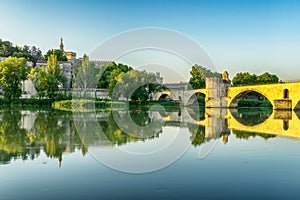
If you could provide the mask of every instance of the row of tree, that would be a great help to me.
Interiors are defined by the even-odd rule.
[[[33,65],[34,68],[38,60],[48,60],[49,56],[53,54],[57,56],[58,61],[67,61],[67,58],[61,50],[57,49],[52,49],[48,50],[44,57],[41,50],[35,46],[31,46],[25,45],[22,47],[16,45],[15,47],[10,41],[4,41],[0,38],[0,57],[11,57],[9,56],[20,58],[24,58],[28,61],[32,61]]]
[[[154,73],[143,71],[135,70],[131,67],[123,64],[117,64],[113,62],[101,67],[97,72],[94,62],[90,62],[88,56],[84,55],[75,74],[74,87],[83,89],[92,88],[103,88],[108,90],[108,94],[113,100],[117,100],[121,97],[124,97],[126,100],[145,101],[150,99],[153,92],[161,91],[165,88],[156,82],[156,78]]]
[[[0,62],[0,85],[4,92],[4,98],[8,99],[9,101],[20,98],[22,91],[22,82],[29,78],[33,81],[34,85],[39,97],[47,97],[51,99],[54,98],[56,92],[57,92],[59,84],[63,84],[66,80],[60,68],[59,69],[59,64],[55,55],[51,55],[48,60],[48,63],[45,69],[33,68],[27,67],[27,62],[25,58],[10,57]]]
[[[40,49],[34,46],[29,47],[31,46],[24,45],[23,47],[15,46],[9,41],[2,41],[0,38],[0,57],[7,57],[11,56],[20,58],[24,58],[28,61],[32,61],[33,65],[34,66],[35,66],[37,61],[42,59],[44,58]]]
[[[263,84],[274,83],[278,83],[279,81],[279,79],[277,75],[271,74],[267,72],[264,73],[260,75],[252,74],[251,74],[248,72],[240,72],[239,74],[238,72],[232,80],[232,84],[235,86],[244,85]]]
[[[277,83],[279,82],[279,79],[277,75],[271,74],[267,72],[264,73],[260,75],[252,74],[248,72],[239,72],[241,73],[238,73],[233,77],[232,82],[233,86],[246,85],[262,84]],[[192,70],[190,72],[191,77],[189,81],[190,85],[194,88],[193,89],[205,88],[206,84],[205,83],[205,79],[209,77],[220,77],[221,79],[222,75],[221,74],[217,72],[213,72],[210,70],[198,65],[194,65],[193,67],[192,65]]]
[[[73,86],[80,89],[85,90],[89,88],[96,88],[96,87],[108,89],[109,96],[114,100],[117,100],[121,97],[137,101],[145,101],[150,99],[151,93],[159,91],[163,89],[163,86],[156,83],[156,79],[155,74],[144,71],[135,70],[131,67],[121,64],[117,64],[113,62],[105,66],[99,67],[101,68],[96,70],[95,63],[90,61],[87,55],[84,55],[74,75]],[[22,82],[29,78],[31,79],[37,92],[37,96],[40,98],[47,98],[54,99],[57,93],[59,86],[64,84],[66,80],[60,67],[56,54],[49,54],[48,59],[47,66],[40,68],[31,68],[26,65],[26,59],[22,58],[10,57],[0,62],[0,85],[4,92],[4,97],[9,100],[18,99],[21,95],[22,90],[21,86]]]

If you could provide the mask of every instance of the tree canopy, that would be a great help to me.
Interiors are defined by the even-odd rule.
[[[96,86],[96,80],[95,67],[95,63],[89,61],[89,58],[85,53],[82,59],[79,64],[78,68],[75,74],[75,87],[82,88],[80,89],[95,88]]]
[[[125,97],[128,101],[130,99],[134,101],[144,101],[149,100],[150,96],[151,93],[161,91],[164,87],[156,82],[156,78],[154,73],[150,73],[145,71],[131,70],[130,71],[125,74],[126,73],[120,73],[116,78],[117,83],[113,89],[113,91],[108,91],[112,93],[113,93],[112,100],[116,100],[121,97]]]
[[[234,86],[243,85],[263,84],[272,83],[278,83],[279,79],[277,76],[278,75],[271,74],[267,72],[264,73],[258,76],[255,74],[251,74],[248,72],[240,72],[239,74],[238,72],[232,80],[232,82]]]
[[[49,56],[52,55],[56,55],[58,61],[66,61],[68,60],[66,56],[64,55],[63,51],[62,51],[59,49],[50,49],[52,50],[48,50],[46,54],[44,56],[45,60],[48,60]]]
[[[36,90],[37,90],[38,95],[40,98],[46,96],[52,99],[55,97],[55,94],[58,90],[58,86],[63,84],[66,80],[66,79],[63,75],[63,73],[59,66],[59,64],[57,60],[56,55],[53,54],[49,56],[46,69],[40,69],[32,68],[30,72],[29,77],[33,82]]]
[[[191,77],[189,81],[189,82],[193,89],[205,88],[205,78],[210,77],[222,77],[222,74],[221,74],[217,72],[213,72],[210,70],[196,64],[197,65],[192,66],[192,70],[190,72]]]
[[[9,100],[18,99],[21,95],[21,85],[22,81],[26,80],[28,71],[29,69],[27,65],[26,64],[26,60],[23,58],[8,57],[8,58],[0,62],[0,86],[3,88],[4,92],[4,98],[8,99]]]
[[[114,62],[112,62],[107,65],[103,66],[100,67],[100,70],[97,76],[98,80],[97,88],[103,88],[108,89],[110,85],[112,89],[115,86],[116,82],[115,78],[121,73],[125,73],[133,69],[132,68],[132,67],[122,64],[117,64]]]
[[[38,60],[43,58],[42,53],[40,49],[34,46],[31,46],[25,45],[22,47],[17,46],[13,46],[11,42],[7,41],[2,41],[0,38],[0,56],[5,57],[14,56],[12,57],[24,58],[28,61],[32,61],[33,62],[33,66],[35,66],[37,61]]]

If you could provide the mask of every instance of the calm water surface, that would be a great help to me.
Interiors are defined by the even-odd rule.
[[[82,120],[81,115],[58,111],[48,110],[21,110],[7,109],[0,112],[0,199],[185,199],[284,199],[299,199],[300,170],[300,127],[298,114],[294,112],[274,112],[267,110],[208,110],[199,116],[188,109],[181,111],[174,110],[167,112],[134,110],[129,112],[119,111],[114,113],[108,112],[93,113],[92,117],[102,130],[106,138],[98,134],[88,121]],[[167,146],[179,135],[183,143],[190,144],[178,159],[162,169],[147,173],[127,173],[113,169],[100,162],[93,149],[102,152],[108,152],[114,157],[112,149],[119,149],[123,151],[135,153],[145,153],[154,152]],[[135,124],[142,127],[152,123],[151,129],[141,129],[135,134],[127,134],[130,129],[129,116]],[[78,128],[79,124],[86,129],[85,136]],[[158,155],[158,160],[172,154]],[[124,166],[132,164],[120,159]],[[129,126],[119,128],[121,123]]]

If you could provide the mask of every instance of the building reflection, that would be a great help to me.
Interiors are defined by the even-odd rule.
[[[240,139],[248,139],[252,137],[261,137],[265,139],[280,136],[300,138],[300,131],[299,114],[291,111],[249,110],[205,109],[205,111],[191,108],[184,108],[181,110],[168,110],[148,111],[142,110],[87,113],[81,113],[75,114],[67,112],[48,110],[26,111],[10,109],[0,110],[0,164],[6,164],[15,159],[32,160],[38,157],[42,152],[49,158],[57,159],[59,168],[62,164],[64,154],[69,154],[79,150],[85,155],[87,153],[89,146],[96,146],[105,148],[116,145],[121,146],[127,144],[139,142],[147,142],[153,140],[158,140],[163,132],[164,127],[176,127],[180,129],[188,129],[190,135],[188,139],[193,146],[199,146],[211,140],[221,139],[224,144],[230,142],[230,137],[234,137]]]

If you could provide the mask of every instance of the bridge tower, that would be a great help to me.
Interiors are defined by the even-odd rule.
[[[231,85],[229,80],[222,79],[218,77],[208,77],[210,78],[206,78],[206,88],[208,96],[207,94],[206,98],[206,107],[211,108],[226,108],[228,104],[227,99],[227,95],[228,87]]]

